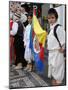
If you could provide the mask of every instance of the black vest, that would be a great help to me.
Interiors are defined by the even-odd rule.
[[[17,38],[19,38],[23,39],[23,34],[24,28],[21,22],[20,21],[16,22],[18,23],[18,29],[17,34],[13,37]]]

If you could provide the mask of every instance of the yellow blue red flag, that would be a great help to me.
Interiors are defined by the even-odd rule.
[[[36,66],[37,70],[41,72],[43,72],[44,68],[44,48],[47,35],[47,32],[41,28],[43,27],[40,26],[40,24],[36,16],[36,12],[34,8],[33,17],[33,24],[32,29],[30,33],[30,47],[33,53]]]

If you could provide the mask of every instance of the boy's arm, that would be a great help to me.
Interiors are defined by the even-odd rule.
[[[65,46],[65,30],[63,30],[62,26],[60,26],[58,27],[56,33],[57,31],[57,35],[63,49]]]
[[[11,32],[10,30],[10,35],[14,36],[14,34],[15,36],[18,30],[18,23],[14,22],[12,28]]]
[[[62,48],[59,49],[60,52],[63,53],[65,49],[65,30],[63,30],[62,25],[60,28],[60,25],[57,29],[57,32],[58,38],[61,44]]]
[[[24,43],[24,47],[25,47],[27,42],[26,41],[27,36],[26,32],[26,28],[25,27],[24,36],[24,41],[23,39]]]

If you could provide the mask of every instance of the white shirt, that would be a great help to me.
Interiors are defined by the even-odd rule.
[[[60,47],[58,42],[55,36],[54,35],[54,30],[53,32],[55,25],[59,24],[58,23],[54,23],[56,24],[50,25],[50,32],[48,36],[47,35],[47,40],[48,50],[59,49]],[[63,45],[65,44],[65,30],[63,30],[62,26],[58,26],[56,32],[59,40],[62,46]]]
[[[31,28],[31,24],[28,24],[25,29],[24,34],[24,45],[25,45],[29,46],[30,40],[30,34]]]
[[[10,30],[10,35],[14,35],[13,36],[17,34],[18,28],[18,23],[14,22],[12,28],[11,32]]]
[[[25,14],[27,13],[21,13],[21,22],[23,23],[27,21],[27,16]]]

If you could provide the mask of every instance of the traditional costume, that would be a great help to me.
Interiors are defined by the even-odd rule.
[[[58,42],[54,35],[54,27],[58,24],[56,23],[50,26],[50,32],[47,38],[48,52],[49,50],[48,64],[49,68],[48,69],[48,77],[52,77],[56,80],[60,82],[58,83],[62,83],[62,81],[64,77],[64,69],[65,71],[64,67],[65,69],[64,64],[65,66],[64,61],[64,57],[63,53],[59,52],[60,47]],[[56,31],[58,38],[62,46],[62,48],[64,48],[65,42],[65,32],[62,27],[63,26],[58,26],[57,30]]]
[[[18,65],[20,63],[22,63],[23,66],[25,66],[24,63],[25,63],[24,56],[24,46],[23,37],[23,33],[24,29],[22,24],[18,19],[17,21],[13,23],[12,29],[13,30],[9,33],[14,36],[14,46],[16,54],[16,60],[15,64]]]
[[[30,40],[30,34],[31,28],[31,24],[28,24],[26,27],[24,34],[24,40],[25,52],[24,58],[30,63],[31,63],[32,56],[31,53],[31,49],[29,48]]]

